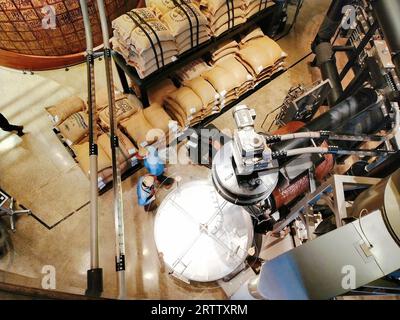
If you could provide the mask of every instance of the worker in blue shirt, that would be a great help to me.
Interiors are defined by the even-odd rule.
[[[157,177],[157,182],[167,188],[168,188],[174,183],[174,179],[168,177],[164,175],[165,169],[165,163],[160,157],[156,148],[152,146],[148,146],[142,157],[144,161],[144,166],[151,175]]]
[[[144,176],[139,178],[139,180],[137,185],[137,189],[138,205],[143,206],[146,212],[151,211],[155,208],[155,185],[156,179],[154,176],[150,175],[146,175]]]
[[[144,176],[139,179],[137,186],[138,204],[145,207],[145,211],[150,211],[155,209],[155,191],[156,183],[160,184],[166,188],[170,188],[174,184],[174,179],[168,177],[164,175],[165,168],[165,164],[159,156],[156,148],[151,146],[150,146],[145,149],[141,150],[140,154],[138,155],[138,159],[142,159],[144,163],[143,163],[149,174]]]

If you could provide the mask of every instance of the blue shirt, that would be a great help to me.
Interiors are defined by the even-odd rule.
[[[165,169],[165,165],[164,163],[159,156],[156,148],[149,146],[147,149],[149,153],[148,154],[144,160],[144,166],[150,174],[155,176],[159,176],[163,174]]]
[[[153,191],[151,187],[150,188],[145,186],[143,183],[143,181],[144,177],[140,177],[138,182],[137,185],[137,191],[138,203],[140,206],[144,206],[149,204],[154,200]]]

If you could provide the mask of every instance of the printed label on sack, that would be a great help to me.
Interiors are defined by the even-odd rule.
[[[128,150],[128,154],[131,155],[135,154],[136,150],[135,148],[131,148]]]
[[[98,189],[103,189],[106,185],[101,177],[98,177]]]
[[[169,120],[168,127],[170,130],[171,131],[174,133],[176,133],[178,130],[178,126],[176,121],[171,120],[170,122]]]
[[[138,163],[138,161],[136,157],[133,157],[131,160],[131,167],[133,167],[137,165]]]

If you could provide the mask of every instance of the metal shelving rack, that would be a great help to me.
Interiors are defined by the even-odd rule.
[[[227,31],[217,38],[213,38],[206,42],[182,54],[176,62],[166,65],[150,75],[143,79],[139,77],[134,67],[127,65],[123,57],[117,53],[113,51],[113,58],[123,87],[124,93],[133,93],[129,85],[127,77],[140,89],[141,97],[144,107],[148,107],[147,89],[154,84],[170,76],[176,71],[192,61],[201,57],[207,57],[212,50],[225,41],[231,39],[238,39],[239,35],[244,33],[254,26],[258,25],[262,28],[264,33],[272,37],[274,36],[273,32],[277,25],[281,23],[282,13],[286,5],[286,1],[278,1],[270,5],[266,8],[250,18],[246,23],[237,26]],[[203,128],[209,124],[221,115],[228,111],[243,100],[282,74],[284,70],[276,73],[270,78],[263,81],[259,85],[243,94],[237,99],[228,104],[218,113],[207,117],[193,128]],[[137,165],[130,168],[121,175],[122,181],[142,168],[142,164],[138,163]],[[98,191],[100,195],[112,188],[112,183],[109,183]],[[186,136],[183,132],[181,136]]]
[[[125,59],[118,53],[114,51],[113,56],[123,89],[125,93],[133,93],[129,85],[127,77],[138,87],[144,107],[148,107],[149,103],[147,93],[148,88],[166,78],[190,62],[202,57],[207,57],[213,49],[225,41],[237,38],[239,35],[244,33],[256,25],[262,25],[265,33],[271,36],[273,28],[280,19],[283,8],[282,2],[277,1],[277,3],[270,2],[269,6],[253,16],[244,23],[230,29],[222,34],[218,37],[212,38],[206,42],[187,51],[180,55],[175,62],[168,64],[141,80],[134,67],[127,65]]]

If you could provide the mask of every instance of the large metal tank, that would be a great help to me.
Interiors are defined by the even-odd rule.
[[[0,65],[17,69],[32,70],[46,70],[71,65],[82,61],[85,49],[85,35],[79,0],[0,0]],[[139,0],[105,0],[106,9],[109,23],[114,19],[125,12],[141,4]],[[93,26],[93,34],[95,46],[101,45],[102,41],[101,31],[96,0],[87,0],[89,12]]]
[[[375,210],[381,210],[383,218],[390,233],[396,242],[400,245],[400,168],[394,174],[383,180],[378,184],[368,189],[359,196],[357,198],[352,207],[352,214],[356,219]]]

